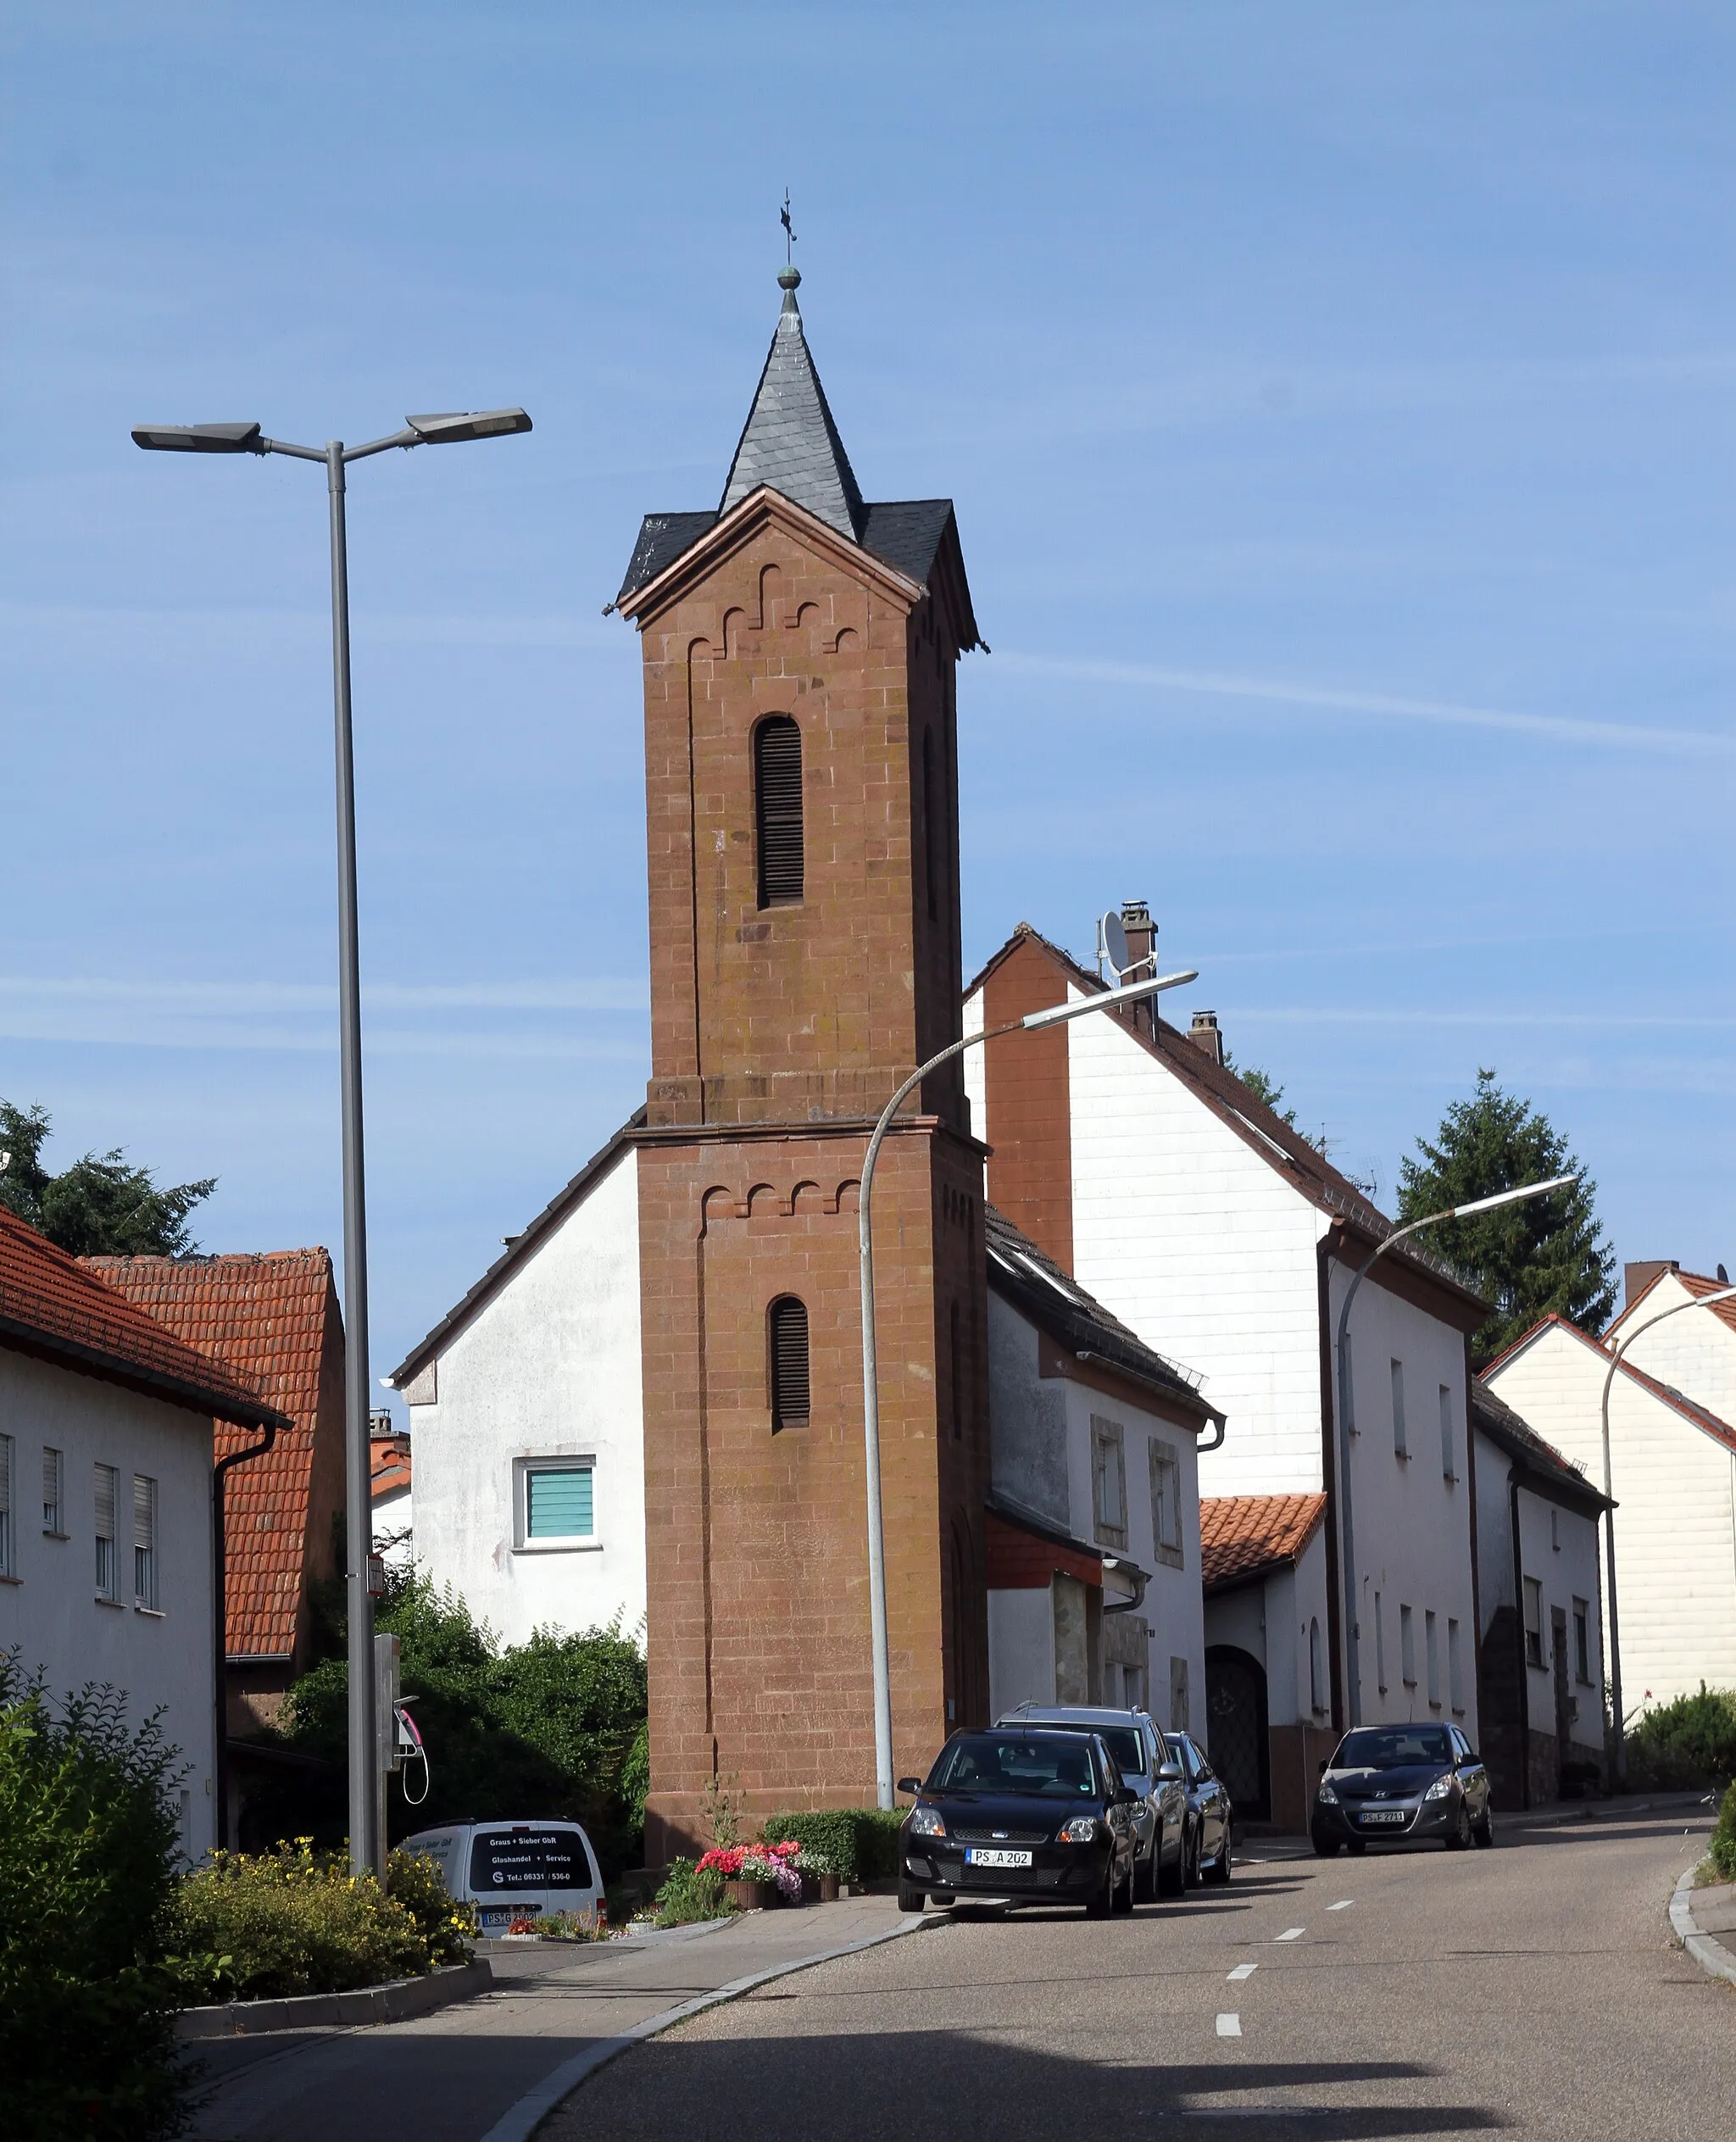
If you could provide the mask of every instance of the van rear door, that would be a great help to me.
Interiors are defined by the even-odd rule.
[[[547,1823],[478,1826],[471,1838],[468,1884],[483,1931],[500,1932],[516,1917],[561,1911],[587,1919],[593,1915],[602,1885],[587,1838],[577,1825]]]

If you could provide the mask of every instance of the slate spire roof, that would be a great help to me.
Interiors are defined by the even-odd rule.
[[[735,453],[720,504],[720,516],[760,487],[770,487],[804,508],[853,542],[860,542],[865,515],[863,500],[810,352],[795,294],[800,272],[790,267],[779,275],[785,297],[754,399]]]

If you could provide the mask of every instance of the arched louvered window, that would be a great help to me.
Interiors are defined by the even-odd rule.
[[[787,1427],[805,1426],[810,1417],[810,1369],[808,1314],[804,1302],[788,1295],[774,1301],[768,1314],[772,1427],[775,1433]]]
[[[760,908],[802,903],[804,894],[804,848],[801,737],[798,724],[788,715],[775,715],[760,722],[753,737],[759,899]]]

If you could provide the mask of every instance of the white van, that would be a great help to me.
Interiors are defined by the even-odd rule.
[[[454,1824],[420,1833],[403,1839],[400,1850],[430,1855],[439,1867],[453,1901],[475,1906],[481,1933],[504,1934],[513,1920],[560,1912],[594,1926],[604,1886],[589,1839],[579,1824],[565,1822],[523,1822],[502,1821]]]

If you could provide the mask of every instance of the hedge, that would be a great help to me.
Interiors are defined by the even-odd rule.
[[[1736,1882],[1736,1783],[1733,1783],[1723,1796],[1719,1819],[1711,1840],[1710,1855],[1715,1869],[1725,1881]]]
[[[1736,1690],[1708,1689],[1703,1681],[1698,1691],[1645,1711],[1627,1735],[1628,1782],[1633,1789],[1663,1789],[1726,1784],[1736,1778]]]
[[[765,1842],[776,1843],[792,1839],[825,1856],[841,1879],[851,1883],[888,1878],[897,1874],[897,1839],[904,1815],[900,1810],[850,1809],[789,1813],[771,1817],[762,1826]]]

